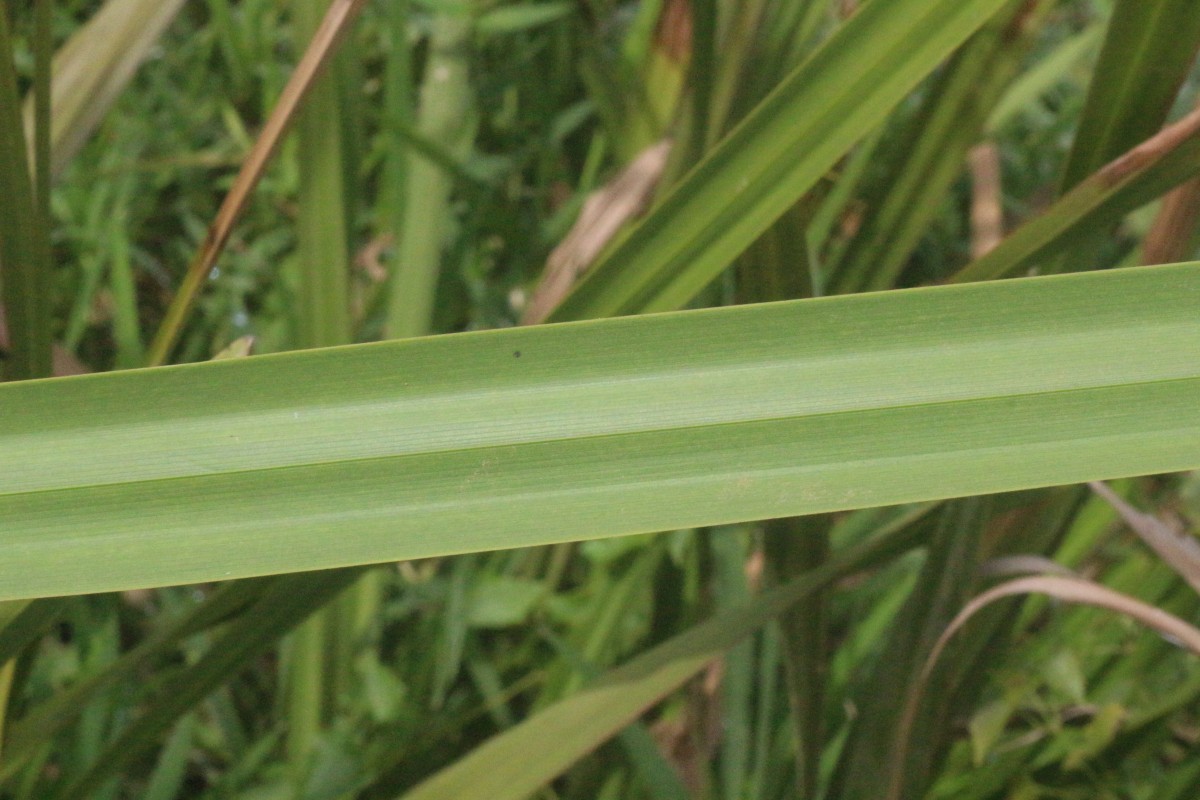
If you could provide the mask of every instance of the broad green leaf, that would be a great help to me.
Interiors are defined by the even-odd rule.
[[[1193,0],[1117,0],[1090,87],[1062,184],[1064,191],[1072,188],[1105,164],[1155,133],[1166,119],[1181,85],[1188,73],[1200,43],[1200,15]]]
[[[795,70],[666,197],[660,206],[601,260],[551,317],[560,320],[677,309],[686,303],[803,195],[861,138],[878,126],[904,96],[1008,1],[1004,0],[893,0],[866,4]]]
[[[100,591],[332,567],[822,512],[1200,467],[1200,321],[1195,312],[1200,265],[1178,265],[874,294],[456,335],[146,370],[0,385],[0,455],[15,468],[0,473],[0,599]]]

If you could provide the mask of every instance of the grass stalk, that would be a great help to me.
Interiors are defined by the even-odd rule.
[[[51,352],[49,282],[49,234],[47,226],[48,191],[39,198],[37,188],[44,183],[46,175],[31,177],[31,168],[36,170],[40,162],[36,147],[45,139],[46,114],[40,114],[35,129],[33,164],[29,163],[14,62],[14,43],[7,8],[0,9],[0,195],[6,198],[6,212],[0,215],[0,266],[3,270],[3,297],[9,329],[10,351],[5,363],[5,377],[11,381],[47,376],[52,372]],[[35,9],[35,49],[48,46],[48,34],[42,30],[48,25],[48,2],[39,2]],[[49,76],[47,71],[36,80],[35,91],[39,98],[48,91]],[[35,58],[38,68],[44,69],[49,58],[38,54]],[[37,105],[44,112],[46,103],[42,98]]]
[[[135,275],[130,255],[129,228],[129,203],[132,180],[127,179],[117,198],[117,205],[108,237],[111,259],[109,282],[113,298],[113,332],[117,350],[116,361],[117,368],[135,368],[144,363],[145,354],[140,331]]]
[[[386,143],[379,198],[381,213],[380,226],[383,232],[391,236],[394,247],[402,235],[407,195],[408,169],[411,158],[408,141],[402,131],[414,129],[412,89],[412,52],[409,39],[410,12],[407,0],[385,3],[386,23],[389,46],[384,76],[384,118]]]
[[[305,105],[298,110],[296,125],[300,179],[298,206],[298,263],[300,274],[295,324],[297,347],[312,348],[348,344],[352,339],[349,302],[348,195],[343,116],[346,108],[337,69],[347,54],[333,55],[328,69],[311,83]],[[286,743],[295,790],[302,792],[322,729],[328,723],[333,687],[343,684],[351,663],[338,642],[350,633],[342,630],[340,603],[336,601],[300,624],[286,647],[285,684],[288,729]],[[299,0],[293,5],[297,40],[308,41],[315,37],[326,9],[323,0]]]
[[[453,217],[451,198],[454,180],[444,169],[416,151],[412,151],[406,172],[407,185],[393,271],[385,332],[389,338],[405,338],[429,333],[433,315],[443,252]],[[421,137],[440,144],[456,159],[463,160],[470,152],[474,129],[472,89],[469,77],[469,61],[473,22],[469,15],[453,10],[441,11],[434,17],[421,90],[416,132]]]
[[[817,797],[818,764],[824,744],[824,706],[827,647],[827,591],[818,590],[800,600],[779,618],[787,694],[790,706],[795,748],[795,787],[799,797]],[[765,555],[768,568],[778,583],[819,568],[829,556],[829,527],[832,520],[828,515],[775,519],[765,526]]]
[[[328,620],[332,618],[331,607],[325,607],[300,624],[290,638],[285,649],[286,678],[285,682],[287,730],[286,745],[292,781],[297,793],[302,794],[310,772],[310,763],[326,719],[325,689],[328,678],[326,670],[326,649],[329,631]]]
[[[301,185],[298,206],[298,243],[301,274],[297,320],[298,346],[305,348],[345,344],[351,341],[348,283],[348,234],[346,228],[346,191],[341,118],[342,106],[333,67],[331,63],[331,69],[316,79],[310,89],[306,104],[299,111],[296,122]],[[299,0],[295,3],[297,34],[301,41],[308,41],[317,30],[325,4],[319,0]]]

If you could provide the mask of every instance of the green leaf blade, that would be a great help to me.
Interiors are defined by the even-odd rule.
[[[1,596],[13,598],[199,581],[467,552],[975,494],[1200,467],[1200,324],[1193,313],[1200,267],[1179,266],[946,287],[443,337],[0,387],[0,449],[27,465],[0,478]],[[137,407],[118,403],[122,395],[154,399]]]

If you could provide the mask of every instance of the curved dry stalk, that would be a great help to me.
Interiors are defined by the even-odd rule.
[[[1200,544],[1193,538],[1181,535],[1155,516],[1137,510],[1118,495],[1106,483],[1095,481],[1089,483],[1090,488],[1113,507],[1134,532],[1198,593],[1200,593]]]
[[[1175,643],[1200,656],[1200,629],[1157,607],[1083,578],[1045,575],[1015,579],[991,588],[970,601],[950,622],[933,647],[913,689],[909,694],[897,731],[896,746],[892,757],[891,784],[886,796],[891,800],[899,800],[901,766],[908,749],[908,742],[918,705],[933,668],[949,640],[977,613],[998,600],[1025,594],[1044,594],[1069,603],[1088,605],[1121,613],[1158,632]]]
[[[1044,556],[1032,554],[1020,554],[995,558],[982,565],[980,569],[980,574],[985,577],[997,578],[1033,574],[1075,577],[1076,573],[1070,569]]]

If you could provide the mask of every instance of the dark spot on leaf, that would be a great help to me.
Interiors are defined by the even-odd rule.
[[[517,350],[516,349],[513,353],[513,357],[516,358],[520,358],[521,356],[521,351]]]

